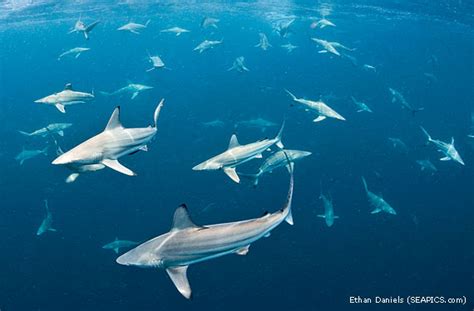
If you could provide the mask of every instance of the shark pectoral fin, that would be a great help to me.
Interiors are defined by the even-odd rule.
[[[140,93],[138,92],[134,92],[131,97],[131,100],[135,99],[138,95]]]
[[[108,159],[104,159],[101,163],[108,167],[121,173],[130,176],[136,176],[136,173],[124,166],[117,160]]]
[[[59,131],[57,132],[59,136],[64,136],[64,131],[60,130],[62,131]]]
[[[75,55],[76,60],[81,54],[82,53],[79,53]]]
[[[117,254],[119,253],[119,248],[115,248],[113,249],[116,255]]]
[[[317,215],[317,217],[322,218],[326,218],[326,216],[324,215]]]
[[[263,157],[263,156],[260,152],[260,154],[258,154],[254,157],[258,159],[264,158]]]
[[[441,160],[439,161],[448,161],[452,159],[448,157],[444,157],[439,159]]]
[[[291,173],[294,169],[294,162],[290,162],[287,166],[286,164],[286,167],[289,173]]]
[[[250,245],[248,245],[246,246],[241,248],[235,251],[237,252],[234,252],[238,255],[248,255],[246,254],[250,251],[249,250]]]
[[[74,182],[77,178],[78,176],[79,178],[79,173],[73,173],[71,174],[67,177],[65,181],[66,183],[70,183]]]
[[[144,145],[140,147],[139,150],[147,152],[148,150],[148,149],[147,145]]]
[[[235,167],[227,167],[223,168],[224,173],[231,178],[234,182],[239,183],[240,183],[240,179],[236,172]]]
[[[381,212],[383,210],[379,208],[375,208],[372,212],[371,210],[371,214],[376,214]]]
[[[56,105],[55,103],[55,107],[62,113],[66,113],[64,105],[60,103],[57,103]]]
[[[181,266],[177,267],[170,267],[166,269],[166,271],[174,284],[178,290],[185,298],[190,299],[192,294],[191,288],[186,274],[188,266]]]
[[[319,116],[312,121],[314,122],[318,122],[322,121],[326,119],[326,116],[323,116],[321,115]]]

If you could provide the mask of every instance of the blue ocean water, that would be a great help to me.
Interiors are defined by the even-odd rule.
[[[164,2],[154,4],[137,1],[103,2],[7,1],[0,4],[0,185],[2,201],[0,211],[0,310],[353,310],[431,310],[471,310],[473,305],[474,217],[474,139],[467,135],[473,134],[474,59],[473,4],[468,1],[358,1],[350,4],[346,1]],[[116,254],[101,247],[117,237],[142,242],[169,231],[175,208],[185,202],[195,223],[204,225],[254,218],[283,207],[289,179],[285,168],[263,175],[256,189],[245,181],[237,185],[221,172],[192,171],[195,165],[225,150],[233,132],[243,144],[276,135],[280,122],[286,120],[283,138],[286,148],[312,151],[312,155],[295,164],[294,226],[283,223],[266,238],[253,243],[247,256],[230,255],[190,266],[188,273],[194,300],[183,299],[163,270],[126,267],[116,264]],[[114,108],[120,104],[122,124],[127,127],[143,127],[153,123],[153,112],[160,98],[165,98],[155,138],[147,151],[124,157],[120,161],[139,175],[130,177],[109,169],[83,174],[74,183],[66,184],[67,168],[50,164],[57,156],[52,138],[24,137],[17,130],[30,132],[52,123],[69,122],[74,125],[56,138],[63,151],[68,150],[103,130]],[[467,297],[467,305],[451,304],[350,304],[350,297],[404,297],[411,296]],[[34,100],[62,90],[68,82],[78,91],[94,92],[94,101],[67,107],[64,115],[54,107],[36,104]],[[344,116],[346,121],[328,119],[314,124],[315,113],[306,111],[292,101],[284,89],[311,100],[321,99]],[[427,145],[420,124],[435,138],[449,142],[452,136],[465,165],[443,160],[433,145]],[[360,177],[366,177],[370,189],[395,207],[398,215],[372,214]],[[333,197],[335,213],[340,217],[330,229],[318,215],[323,213],[319,186]],[[155,87],[131,100],[129,95],[108,97],[100,94],[115,90],[133,82]],[[320,38],[356,49],[341,56],[323,52],[310,38]],[[36,237],[36,231],[44,217],[44,199],[48,199],[56,231]],[[35,157],[20,165],[14,158],[23,148],[40,150],[49,144],[49,155]],[[410,104],[425,109],[414,115],[393,101],[387,88],[399,90]],[[79,17],[87,24],[100,20],[86,41],[81,33],[67,34]],[[279,125],[265,130],[234,125],[241,121],[262,117]],[[138,35],[115,30],[130,21],[145,24],[149,25]],[[222,45],[201,53],[192,50],[205,39],[223,41]],[[161,57],[168,68],[151,71],[147,52]],[[227,71],[237,56],[244,56],[249,72]],[[287,38],[274,31],[275,24],[295,18]],[[430,159],[439,171],[432,174],[421,170],[416,160]],[[357,113],[350,96],[367,103],[374,113]],[[90,47],[79,58],[57,56],[74,47]],[[238,172],[255,173],[263,160],[254,160],[239,167]],[[309,25],[323,16],[337,26],[313,29]],[[266,52],[256,47],[261,32],[266,34],[271,46]],[[191,31],[177,36],[159,31],[175,25]],[[392,147],[388,137],[399,137],[407,146],[407,152]],[[218,27],[200,28],[203,17],[219,18]],[[222,127],[205,127],[203,123],[219,119],[225,123]],[[280,46],[289,42],[299,47],[289,53]],[[374,66],[376,70],[364,69],[364,64]]]

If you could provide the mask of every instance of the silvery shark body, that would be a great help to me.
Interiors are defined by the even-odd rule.
[[[177,36],[179,36],[183,33],[189,33],[190,31],[186,29],[178,27],[170,27],[172,28],[165,29],[160,31],[160,32],[165,33],[173,33]]]
[[[291,19],[287,19],[278,21],[275,25],[274,28],[277,33],[283,38],[287,38],[291,32],[290,27],[294,22],[296,20],[293,18]]]
[[[339,218],[339,216],[334,215],[334,210],[332,200],[321,193],[320,198],[322,200],[325,212],[325,213],[321,215],[316,216],[325,219],[325,222],[328,227],[330,227],[334,224],[334,220]]]
[[[381,196],[379,196],[368,190],[367,184],[364,177],[362,177],[362,182],[368,198],[369,204],[373,209],[372,208],[371,214],[375,214],[377,213],[384,212],[389,214],[396,215],[397,214],[394,208],[389,205]]]
[[[320,50],[319,53],[330,53],[341,57],[341,53],[335,48],[340,48],[349,51],[353,51],[356,49],[349,48],[337,42],[329,42],[325,40],[316,38],[311,38],[311,40],[315,42],[323,48],[323,50]]]
[[[150,21],[149,19],[145,24],[141,24],[132,22],[126,24],[116,29],[119,31],[128,31],[135,34],[139,35],[141,30],[146,29]]]
[[[296,46],[290,43],[283,45],[280,46],[285,49],[286,49],[288,53],[290,53],[295,49],[299,47],[297,46]]]
[[[96,21],[88,25],[85,25],[81,20],[81,18],[78,18],[80,19],[76,22],[74,28],[68,33],[75,33],[73,32],[79,33],[83,33],[84,36],[87,41],[89,38],[89,34],[96,25],[99,24],[100,21]]]
[[[244,255],[248,253],[250,245],[263,237],[267,237],[274,228],[284,221],[292,225],[293,221],[291,210],[293,191],[293,174],[291,174],[287,200],[283,208],[275,213],[268,213],[259,218],[241,221],[204,226],[195,225],[189,216],[186,206],[182,205],[175,211],[172,228],[169,232],[152,239],[142,244],[119,257],[116,262],[122,265],[152,268],[161,268],[165,269],[179,292],[186,298],[191,298],[192,291],[187,278],[187,270],[189,265],[230,254]]]
[[[420,167],[421,171],[425,171],[432,172],[432,173],[437,172],[437,168],[434,165],[430,160],[426,159],[427,160],[417,160],[416,162]]]
[[[36,235],[39,236],[49,231],[54,232],[57,230],[52,227],[53,220],[52,215],[52,214],[49,209],[48,202],[46,199],[44,202],[45,203],[46,215],[38,229]]]
[[[426,136],[429,143],[431,143],[437,147],[439,152],[440,152],[445,156],[439,159],[442,161],[447,161],[452,160],[462,165],[465,165],[461,157],[456,149],[454,145],[454,137],[451,138],[451,142],[449,143],[444,142],[436,139],[432,139],[432,138],[424,128],[420,126],[421,129]]]
[[[388,139],[392,145],[394,147],[392,148],[398,149],[404,153],[406,153],[408,152],[408,148],[406,144],[399,138],[397,138],[389,137]]]
[[[392,88],[389,88],[389,91],[392,97],[392,103],[394,103],[398,102],[402,107],[403,108],[407,109],[414,114],[417,112],[424,110],[424,108],[416,108],[411,105],[405,98],[401,93],[396,90]]]
[[[58,165],[64,165],[75,172],[68,179],[74,181],[81,172],[100,170],[106,166],[121,173],[127,175],[132,176],[136,175],[135,173],[121,164],[118,160],[122,157],[140,151],[147,151],[147,144],[153,139],[157,132],[156,126],[160,111],[163,105],[164,100],[161,100],[154,112],[154,125],[143,128],[127,128],[123,127],[120,121],[120,106],[115,109],[104,131],[89,139],[70,150],[64,153],[55,159],[51,164]]]
[[[201,125],[204,127],[215,128],[219,128],[224,127],[225,123],[225,122],[219,119],[215,119],[215,120],[205,122],[201,122]]]
[[[286,167],[291,171],[295,162],[304,158],[312,154],[311,152],[298,150],[283,149],[275,152],[268,157],[261,165],[257,174],[243,174],[239,173],[241,176],[252,180],[254,186],[257,186],[259,182],[259,178],[266,173],[270,173],[277,169],[281,167]]]
[[[338,113],[323,102],[321,101],[317,101],[307,100],[302,98],[298,98],[289,91],[287,89],[286,91],[291,97],[294,101],[302,104],[306,107],[306,111],[311,110],[315,111],[319,116],[312,121],[315,122],[319,122],[324,120],[327,118],[332,118],[344,121],[347,120],[343,116]]]
[[[217,24],[220,20],[215,18],[209,17],[205,17],[201,22],[201,27],[204,28],[208,28],[210,27],[218,29]]]
[[[234,70],[240,72],[247,72],[251,71],[245,66],[245,58],[242,56],[240,56],[235,59],[232,66],[227,70],[230,71]]]
[[[23,165],[24,161],[31,159],[38,156],[39,155],[47,155],[48,146],[43,149],[41,150],[28,150],[23,148],[21,152],[15,157],[15,160],[20,162],[20,165]]]
[[[240,179],[235,170],[236,166],[240,165],[256,158],[262,158],[262,153],[267,150],[272,146],[276,144],[279,148],[283,148],[283,145],[281,141],[281,137],[284,126],[284,122],[279,132],[275,138],[271,139],[267,139],[244,145],[240,145],[235,134],[231,137],[228,148],[226,151],[207,160],[193,167],[193,170],[221,170],[235,182],[239,183]]]
[[[139,242],[130,241],[126,240],[120,240],[116,237],[114,241],[106,244],[101,248],[105,249],[109,249],[113,250],[116,254],[118,254],[121,248],[129,248],[135,246],[139,244]]]
[[[372,113],[372,110],[370,108],[366,103],[358,101],[353,97],[351,95],[351,98],[353,102],[358,108],[357,112],[368,112]]]
[[[157,56],[153,56],[148,53],[149,61],[151,62],[152,66],[152,68],[148,69],[147,72],[149,72],[153,70],[158,69],[165,68],[165,64],[164,63],[160,57],[156,55]]]
[[[119,89],[111,93],[105,92],[100,92],[104,95],[109,96],[113,96],[127,94],[131,94],[131,100],[135,99],[140,93],[144,91],[153,89],[153,87],[141,84],[131,83],[126,86]]]
[[[71,83],[67,83],[63,91],[49,95],[43,98],[33,101],[36,103],[51,105],[55,106],[61,113],[66,113],[65,106],[67,106],[76,104],[80,104],[88,102],[94,99],[94,95],[90,93],[74,91]]]
[[[259,33],[259,43],[254,47],[258,47],[265,51],[269,48],[273,46],[269,43],[267,36],[263,33]]]
[[[90,50],[90,48],[76,47],[64,52],[58,56],[58,60],[59,60],[63,57],[71,55],[72,56],[77,59],[81,54],[82,53]]]
[[[203,52],[213,48],[221,44],[222,44],[223,40],[219,41],[204,40],[204,41],[194,48],[194,51],[199,51],[199,53],[203,53]]]
[[[72,124],[70,123],[52,123],[43,128],[36,130],[35,131],[30,133],[22,131],[18,131],[22,134],[26,136],[36,136],[45,137],[49,135],[56,134],[60,136],[64,136],[64,130],[72,126]]]
[[[254,119],[244,120],[240,121],[235,124],[235,127],[260,128],[263,133],[267,128],[279,126],[278,125],[278,124],[260,117]]]
[[[315,28],[319,28],[322,29],[328,26],[335,27],[337,26],[332,22],[325,18],[322,18],[321,20],[314,22],[309,26],[313,29]]]

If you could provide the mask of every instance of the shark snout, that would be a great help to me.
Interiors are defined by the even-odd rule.
[[[67,164],[72,162],[67,154],[63,154],[52,161],[52,164],[55,165],[62,165]]]

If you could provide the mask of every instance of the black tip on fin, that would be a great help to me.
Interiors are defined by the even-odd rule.
[[[181,207],[186,209],[187,210],[188,209],[186,204],[184,203],[181,204],[177,207]]]
[[[262,216],[262,217],[266,216],[270,214],[268,211],[265,211]]]

